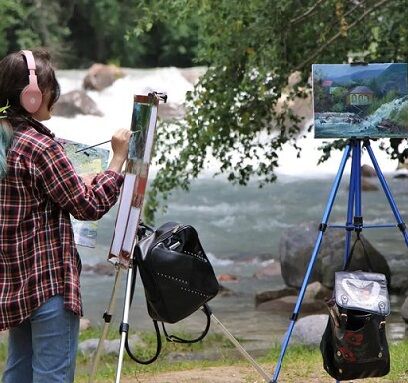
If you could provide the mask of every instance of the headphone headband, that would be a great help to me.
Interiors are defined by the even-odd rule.
[[[20,104],[25,110],[31,114],[37,112],[41,105],[42,101],[42,93],[38,86],[37,76],[35,72],[36,68],[35,60],[33,54],[30,50],[22,50],[21,52],[25,59],[27,67],[29,71],[29,82],[27,86],[23,89],[20,95]]]
[[[36,70],[36,66],[34,57],[32,51],[28,50],[22,50],[21,52],[25,58],[26,60],[27,66],[29,70]]]

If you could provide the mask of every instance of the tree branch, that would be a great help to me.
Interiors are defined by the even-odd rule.
[[[338,22],[339,20],[337,16],[333,16],[330,24],[330,28],[324,33],[322,37],[324,37],[332,32],[337,25],[338,27]],[[356,9],[361,7],[361,6],[365,7],[365,5],[364,0],[362,0],[363,2],[353,6],[352,8],[345,13],[344,13],[343,17],[345,18],[347,17],[355,11]]]
[[[325,1],[326,0],[318,0],[318,1],[304,13],[301,15],[290,20],[290,24],[296,24],[302,21],[310,15],[319,5]]]
[[[331,38],[324,44],[319,48],[310,56],[303,62],[294,69],[295,71],[303,69],[307,64],[308,64],[315,58],[331,44],[342,35],[342,31],[336,34]],[[378,8],[390,1],[391,0],[381,0],[370,8],[365,11],[364,12],[361,16],[352,23],[346,27],[346,31],[347,31],[352,28],[359,23],[367,16]]]

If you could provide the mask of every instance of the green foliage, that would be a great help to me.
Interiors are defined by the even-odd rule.
[[[161,126],[159,130],[157,158],[162,170],[153,182],[146,214],[151,220],[155,211],[175,187],[188,188],[191,180],[204,169],[209,159],[213,157],[219,162],[218,173],[224,173],[230,181],[244,185],[252,178],[258,179],[261,185],[275,180],[280,150],[285,143],[295,145],[303,122],[292,110],[292,104],[310,94],[309,76],[312,63],[343,63],[351,59],[372,62],[406,62],[408,55],[408,32],[406,0],[361,0],[357,1],[335,0],[253,0],[249,1],[211,0],[75,0],[67,2],[60,0],[0,0],[0,54],[38,45],[46,46],[60,58],[60,67],[86,67],[95,61],[133,67],[206,65],[209,69],[187,98],[187,112],[184,120]],[[408,149],[401,150],[401,140],[391,140],[390,145],[384,147],[393,157],[402,160],[408,156]],[[334,141],[323,150],[322,160],[334,149],[343,147],[345,143]],[[331,105],[337,110],[341,109],[342,95],[335,92]],[[288,86],[288,77],[295,73],[299,73],[299,81]],[[316,88],[316,97],[323,99],[323,90]],[[379,86],[373,81],[367,85],[375,90]]]
[[[7,110],[10,106],[8,100],[7,101],[7,102],[5,106],[0,107],[0,119],[6,118],[6,114],[5,114]]]
[[[0,55],[3,56],[9,52],[27,48],[46,46],[57,59],[61,68],[89,67],[93,62],[112,63],[128,67],[177,66],[192,66],[197,38],[194,32],[195,24],[195,17],[182,24],[176,24],[173,19],[165,22],[147,23],[143,24],[143,28],[138,30],[134,28],[135,17],[142,15],[147,11],[139,3],[131,0],[73,0],[68,2],[60,0],[0,0]]]
[[[72,35],[66,40],[73,49],[71,55],[67,52],[65,56],[65,64],[69,67],[77,67],[88,66],[93,62],[113,62],[118,65],[132,67],[150,67],[174,65],[179,66],[191,66],[196,40],[194,32],[194,18],[183,24],[175,24],[173,20],[152,23],[148,20],[144,20],[143,16],[149,9],[143,5],[131,0],[120,1],[116,0],[74,0],[73,5],[73,11],[68,23]],[[134,24],[135,17],[140,20],[140,26],[135,29]]]
[[[401,14],[408,15],[404,1],[371,0],[355,2],[337,0],[317,1],[308,0],[300,2],[295,0],[274,1],[254,0],[250,1],[204,0],[199,1],[177,0],[171,2],[159,0],[154,2],[143,1],[149,11],[142,19],[137,21],[137,25],[172,19],[181,23],[198,14],[197,23],[198,38],[197,61],[208,63],[210,68],[187,98],[187,114],[185,119],[177,124],[177,129],[170,125],[160,127],[158,163],[163,167],[153,183],[146,212],[150,220],[158,203],[158,197],[170,193],[175,187],[188,188],[190,181],[204,169],[212,155],[219,163],[219,173],[224,173],[230,181],[245,185],[251,177],[258,179],[261,185],[274,180],[280,151],[286,142],[296,145],[301,122],[290,107],[296,99],[305,97],[310,91],[308,80],[312,63],[343,63],[353,56],[371,62],[405,61],[408,51],[407,26]],[[288,77],[296,71],[300,72],[300,83],[288,87]],[[322,160],[334,149],[345,145],[336,142],[325,149]],[[340,110],[340,94],[334,97],[335,110]],[[178,151],[178,156],[167,156]]]
[[[69,32],[67,27],[66,16],[69,11],[69,6],[63,4],[66,2],[50,0],[36,0],[32,1],[24,0],[0,0],[0,55],[3,56],[9,52],[34,47],[45,46],[54,54],[58,56],[64,51],[61,42],[68,36]]]

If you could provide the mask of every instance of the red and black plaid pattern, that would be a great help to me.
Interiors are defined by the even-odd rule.
[[[95,220],[100,218],[116,203],[124,177],[113,171],[108,170],[95,176],[91,187],[85,185],[82,179],[78,176],[60,144],[56,142],[48,129],[43,126],[35,126],[25,125],[16,130],[12,145],[7,156],[8,172],[6,178],[0,179],[0,330],[15,326],[30,316],[31,312],[53,295],[60,294],[64,296],[65,307],[79,315],[83,314],[80,293],[80,278],[81,262],[75,245],[69,213],[79,220]]]

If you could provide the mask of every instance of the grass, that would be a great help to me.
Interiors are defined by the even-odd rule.
[[[243,383],[256,382],[261,382],[260,378],[242,358],[237,356],[236,350],[226,338],[219,334],[209,334],[204,341],[192,345],[163,342],[163,350],[157,362],[147,366],[137,365],[125,354],[121,377],[128,381],[133,378],[136,383],[140,374],[149,374],[154,382],[156,375],[165,372],[228,366],[247,367],[249,372]],[[287,350],[280,376],[280,382],[285,383],[314,382],[334,382],[322,368],[322,360],[319,348],[299,345],[290,345]],[[408,340],[390,344],[391,362],[391,372],[384,378],[365,379],[364,382],[395,382],[400,383],[408,381]],[[118,357],[113,355],[103,355],[98,365],[98,370],[95,382],[101,383],[112,382],[116,374]],[[76,383],[83,383],[88,382],[91,363],[91,357],[78,354],[77,363]],[[272,372],[280,352],[280,345],[274,343],[264,357],[257,360],[264,366],[268,372]],[[133,350],[139,357],[146,357],[153,354],[155,349],[155,334],[147,332],[139,334],[146,346],[144,350],[139,349]],[[97,329],[88,329],[81,333],[80,341],[92,338],[99,338],[101,332]],[[7,352],[6,346],[3,342],[0,346],[0,367],[3,367]],[[118,338],[117,328],[108,333],[108,339]],[[172,353],[176,353],[180,360],[170,362],[168,358]],[[187,360],[200,353],[203,359],[199,360]],[[217,360],[212,360],[211,355],[216,352]],[[188,335],[179,333],[176,335],[188,337]],[[207,359],[205,355],[211,356]]]
[[[221,366],[225,363],[229,363],[229,359],[231,355],[232,344],[225,337],[219,334],[208,334],[204,341],[192,344],[180,344],[167,342],[162,336],[163,347],[158,361],[150,365],[146,366],[136,364],[125,352],[122,374],[123,377],[131,377],[141,373],[149,373],[156,374],[162,372],[181,370],[209,366]],[[113,355],[103,355],[98,365],[98,371],[95,382],[103,382],[112,381],[116,372],[118,357]],[[156,336],[154,332],[144,332],[138,334],[145,345],[143,348],[139,347],[131,350],[139,359],[147,359],[154,355],[156,348]],[[77,359],[76,383],[82,383],[87,382],[92,361],[90,357],[79,353]],[[219,361],[208,360],[192,361],[190,360],[173,362],[167,361],[170,354],[175,353],[182,359],[184,355],[193,355],[199,353],[210,353],[217,349],[217,355],[221,355]],[[99,338],[101,333],[98,329],[91,328],[82,332],[80,336],[80,341],[95,338]],[[118,334],[117,329],[110,328],[106,339],[118,339]],[[189,339],[191,334],[180,332],[175,333],[178,337]]]

